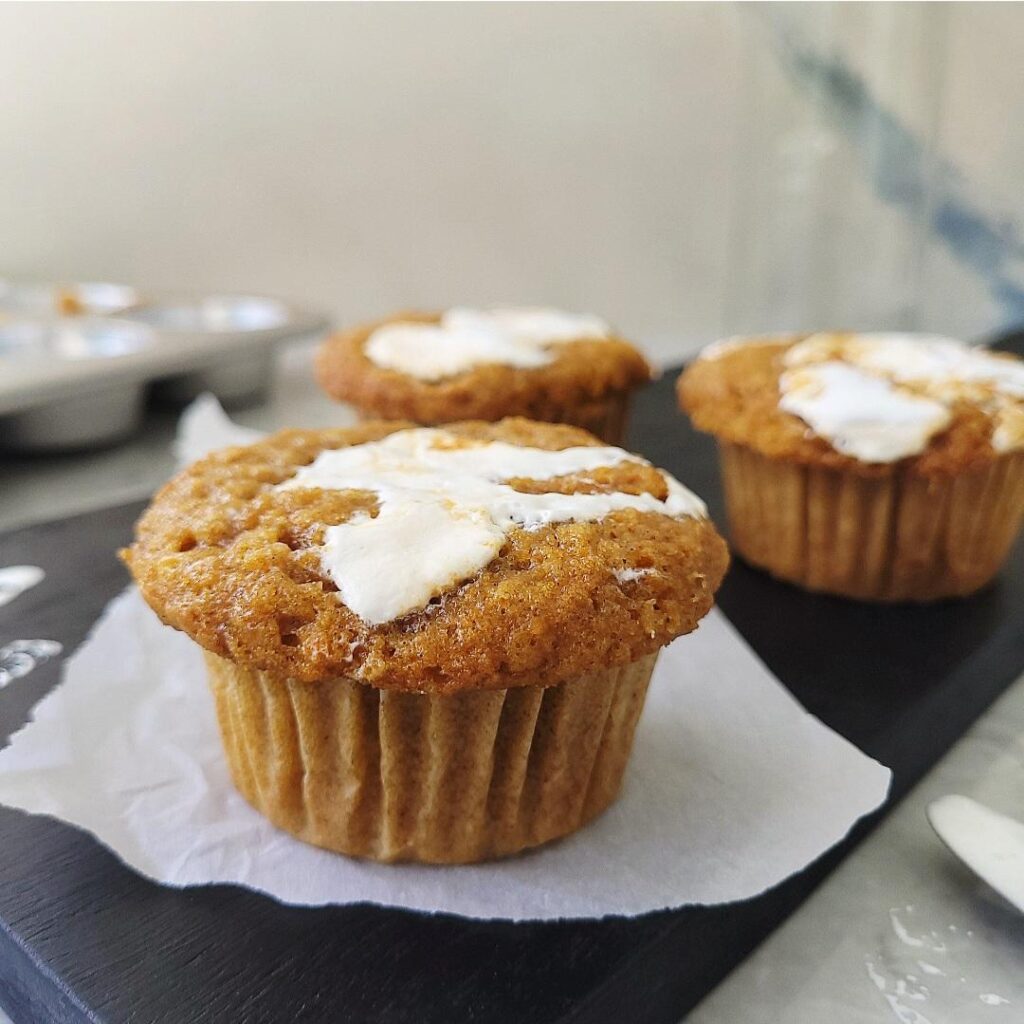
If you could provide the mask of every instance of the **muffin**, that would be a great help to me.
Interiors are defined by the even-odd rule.
[[[1013,356],[971,347],[948,338],[907,334],[820,333],[808,336],[774,336],[732,340],[709,347],[678,380],[678,398],[697,428],[717,438],[733,549],[747,561],[806,588],[865,600],[922,601],[971,594],[992,580],[1018,533],[1024,508],[1024,362]]]
[[[650,464],[571,427],[508,419],[496,424],[469,422],[436,429],[383,421],[324,431],[284,431],[254,445],[215,452],[178,475],[159,492],[137,525],[135,543],[121,554],[152,609],[203,647],[230,772],[240,793],[275,825],[305,841],[358,857],[443,863],[470,862],[507,855],[571,833],[605,809],[617,795],[657,652],[674,638],[693,630],[711,606],[728,561],[725,547],[696,496]]]
[[[651,368],[640,353],[599,318],[543,309],[496,309],[484,311],[454,308],[440,314],[406,313],[337,334],[325,342],[317,356],[317,378],[331,397],[353,404],[364,418],[405,419],[428,426],[470,419],[496,421],[511,415],[583,427],[610,444],[622,444],[631,392],[651,379]]]

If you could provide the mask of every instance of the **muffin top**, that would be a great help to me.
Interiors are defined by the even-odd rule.
[[[678,399],[697,427],[725,441],[749,447],[765,455],[808,464],[850,469],[865,475],[887,475],[896,469],[924,476],[950,474],[987,464],[1006,452],[1024,450],[1024,362],[1015,357],[932,335],[820,333],[807,336],[769,336],[732,339],[709,346],[678,381]]]
[[[325,342],[317,356],[317,378],[329,395],[381,416],[434,424],[466,419],[496,420],[509,415],[528,415],[539,420],[557,416],[560,410],[599,400],[613,392],[631,389],[651,379],[651,369],[641,354],[600,319],[545,309],[451,309],[443,313],[406,313],[337,334]]]
[[[136,542],[122,553],[146,600],[163,619],[212,651],[240,664],[310,681],[344,675],[381,688],[437,692],[556,683],[588,672],[634,661],[693,629],[709,609],[729,558],[699,499],[668,475],[618,448],[605,447],[580,429],[510,419],[494,424],[470,421],[441,429],[378,421],[347,429],[281,432],[256,444],[216,452],[180,473],[159,492],[136,526]]]

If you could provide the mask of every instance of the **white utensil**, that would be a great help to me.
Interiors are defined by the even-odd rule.
[[[933,801],[927,810],[929,822],[943,843],[984,881],[1019,910],[1024,912],[1024,823],[995,811],[968,797],[952,794]]]

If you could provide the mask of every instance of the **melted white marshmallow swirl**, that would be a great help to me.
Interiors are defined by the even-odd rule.
[[[548,524],[571,521],[597,521],[618,510],[632,509],[675,517],[704,516],[707,510],[699,499],[670,476],[663,474],[669,493],[664,502],[651,495],[614,492],[591,494],[521,493],[503,482],[515,478],[545,480],[629,462],[648,463],[615,447],[578,447],[553,451],[494,442],[468,442],[440,429],[421,428],[397,432],[377,442],[321,452],[315,461],[279,487],[283,489],[308,488],[369,491],[377,497],[377,515],[362,514],[326,529],[320,554],[323,571],[334,581],[345,604],[366,622],[378,625],[424,607],[433,597],[480,572],[497,554],[512,529],[536,530]]]
[[[370,361],[383,368],[395,370],[426,381],[437,381],[463,373],[483,364],[497,364],[523,368],[535,368],[552,362],[555,357],[551,347],[573,340],[604,340],[611,334],[608,325],[597,317],[571,314],[549,309],[497,309],[486,311],[456,308],[444,312],[439,323],[393,322],[377,328],[367,340],[363,351]]]
[[[887,381],[842,362],[831,361],[787,371],[780,379],[780,409],[800,417],[818,436],[827,438],[836,450],[867,462],[891,462],[923,449],[934,434],[950,423],[950,412],[944,404],[896,389]]]
[[[1024,446],[1024,363],[939,336],[900,334],[818,334],[809,337],[787,349],[784,359],[787,370],[780,378],[780,408],[797,416],[837,450],[869,463],[888,463],[921,453],[935,435],[950,425],[953,403],[965,400],[990,414],[993,423],[992,446],[1000,452]]]

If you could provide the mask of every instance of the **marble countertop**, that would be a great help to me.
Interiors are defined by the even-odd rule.
[[[795,1024],[854,1024],[890,1021],[903,1024],[996,1024],[1024,1019],[1024,919],[966,870],[935,838],[924,815],[929,801],[948,792],[973,796],[997,810],[1019,817],[1024,813],[1024,680],[1023,676],[784,925],[780,928],[689,1015],[690,1024],[753,1024],[771,1020]],[[143,497],[168,477],[174,468],[170,448],[177,417],[174,411],[149,412],[143,433],[125,445],[104,451],[56,458],[7,458],[2,461],[4,483],[0,505],[0,530]],[[269,399],[258,407],[233,411],[232,417],[248,426],[269,430],[295,421],[312,426],[349,423],[352,414],[309,389],[309,344],[283,354]]]
[[[774,1020],[794,1024],[856,1024],[891,1021],[901,1024],[1006,1024],[1024,1019],[1024,917],[982,883],[940,843],[925,819],[927,803],[949,792],[974,797],[996,810],[1020,818],[1024,809],[1024,676],[1004,694],[883,822],[789,919],[690,1014],[689,1024],[751,1024]]]

